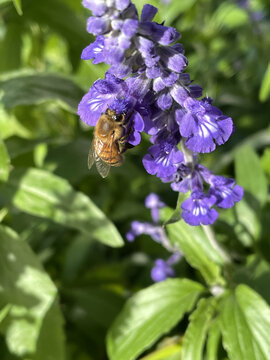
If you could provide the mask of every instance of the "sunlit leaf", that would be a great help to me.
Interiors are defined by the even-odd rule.
[[[207,282],[210,284],[222,283],[223,280],[220,274],[220,265],[224,264],[224,260],[218,250],[213,245],[206,236],[201,227],[195,226],[193,227],[187,224],[182,220],[166,226],[171,242],[177,244],[187,260],[190,264],[190,265],[199,270]]]
[[[0,226],[0,286],[1,302],[10,307],[8,314],[5,317],[0,326],[1,331],[6,335],[6,341],[10,352],[23,358],[30,358],[36,360],[64,359],[64,348],[63,321],[57,299],[57,289],[49,277],[45,272],[34,254],[27,244],[19,239],[17,235],[11,229]]]
[[[204,345],[206,338],[207,332],[211,322],[213,314],[215,310],[215,298],[209,298],[207,299],[201,299],[197,306],[196,310],[192,313],[189,319],[189,324],[187,329],[185,333],[183,344],[182,358],[186,360],[203,360],[203,351]]]
[[[207,354],[207,360],[214,360],[218,359],[218,353],[221,337],[221,333],[220,329],[219,318],[216,318],[212,323],[210,327],[208,332],[206,348]]]
[[[259,98],[261,102],[262,102],[266,101],[269,96],[270,92],[270,63],[269,63],[264,76],[262,82],[259,94]]]
[[[12,0],[15,7],[19,15],[22,15],[23,13],[22,11],[21,0]]]
[[[169,337],[164,339],[164,341],[160,342],[162,343],[157,345],[157,350],[152,352],[146,356],[140,359],[141,360],[178,360],[181,358],[182,344],[182,340],[176,337],[170,338]]]
[[[144,350],[149,347],[162,335],[166,333],[180,321],[184,314],[192,309],[197,298],[204,288],[199,284],[188,280],[170,279],[152,286],[139,292],[129,299],[124,308],[108,332],[107,347],[110,360],[134,360]]]
[[[267,186],[267,180],[262,168],[260,160],[256,152],[250,147],[246,146],[241,148],[236,152],[235,163],[236,177],[237,183],[243,187],[245,191],[249,192],[260,204],[264,204],[266,200],[268,191]]]
[[[0,138],[0,180],[3,181],[7,181],[9,174],[10,159],[5,145],[3,141]]]
[[[123,241],[117,230],[114,226],[105,216],[102,212],[85,194],[74,191],[70,184],[64,179],[43,170],[34,169],[27,169],[29,170],[17,169],[11,172],[9,181],[6,189],[8,197],[17,208],[30,214],[51,219],[55,222],[65,226],[77,229],[103,243],[112,246],[121,246]]]
[[[214,31],[214,29],[218,29],[223,27],[231,29],[234,28],[241,26],[247,23],[248,23],[249,19],[248,15],[246,11],[235,4],[230,2],[222,2],[218,8],[213,14],[211,19],[211,23],[210,23]]]
[[[245,285],[239,285],[236,289],[234,294],[228,295],[227,296],[222,304],[221,313],[221,329],[223,337],[223,344],[228,353],[230,359],[247,360],[268,360],[270,351],[269,333],[270,329],[270,308],[262,298],[253,290]]]

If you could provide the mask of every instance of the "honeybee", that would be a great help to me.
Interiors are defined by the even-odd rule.
[[[94,131],[94,137],[88,155],[88,168],[90,169],[95,162],[97,170],[104,179],[108,175],[111,166],[120,166],[123,162],[124,159],[122,153],[128,148],[127,141],[128,134],[126,134],[126,114],[117,114],[115,111],[108,108],[105,113],[100,115]]]

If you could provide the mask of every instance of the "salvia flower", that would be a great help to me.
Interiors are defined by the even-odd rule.
[[[175,274],[174,270],[172,266],[177,263],[178,263],[182,255],[179,250],[171,245],[164,228],[159,223],[159,210],[167,205],[161,200],[157,194],[151,193],[146,197],[145,202],[145,206],[151,210],[151,214],[153,222],[148,222],[132,221],[130,230],[126,233],[126,237],[129,242],[133,242],[137,236],[144,234],[149,236],[156,242],[160,244],[170,252],[173,253],[172,254],[167,261],[161,259],[157,259],[154,266],[151,271],[151,276],[153,281],[157,282],[162,281],[169,277],[173,277]]]
[[[158,177],[164,182],[169,182],[174,191],[183,192],[190,192],[190,197],[181,205],[184,220],[191,225],[211,224],[219,217],[216,208],[229,208],[242,199],[243,189],[235,184],[234,180],[212,174],[209,170],[200,165],[198,161],[198,153],[210,153],[229,139],[234,129],[232,119],[212,104],[212,98],[203,97],[203,89],[198,85],[194,84],[186,70],[188,63],[182,44],[176,42],[182,37],[175,28],[158,23],[153,20],[157,12],[157,8],[148,4],[144,5],[140,18],[135,6],[128,0],[83,0],[83,5],[92,11],[93,16],[87,20],[87,32],[96,35],[96,40],[82,51],[82,59],[93,59],[93,63],[105,62],[109,67],[104,79],[97,80],[80,102],[78,112],[82,120],[90,126],[95,126],[100,116],[108,107],[120,114],[126,114],[129,129],[127,142],[134,146],[140,143],[142,131],[150,135],[151,146],[143,159],[143,164],[147,172]],[[145,224],[144,231],[135,221],[128,238],[135,237],[140,231],[157,235],[154,229]]]

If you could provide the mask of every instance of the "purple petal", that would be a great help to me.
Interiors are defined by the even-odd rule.
[[[142,162],[143,162],[144,167],[149,174],[154,175],[156,174],[157,170],[157,165],[154,160],[154,159],[150,154],[146,154],[143,158]]]
[[[179,76],[179,75],[173,72],[165,72],[167,73],[163,74],[162,78],[164,83],[167,87],[170,87],[178,80]]]
[[[165,88],[165,85],[161,77],[158,77],[154,79],[153,82],[153,87],[154,91],[159,92]]]
[[[94,58],[93,64],[94,63],[95,64],[99,63],[104,62],[103,47],[104,49],[104,37],[102,36],[98,36],[95,41],[95,42],[86,47],[83,51],[80,59],[87,60]]]
[[[117,10],[122,11],[126,9],[129,5],[130,4],[130,0],[115,0],[115,6]]]
[[[132,124],[132,125],[135,130],[140,132],[143,131],[144,127],[144,122],[142,116],[136,111],[134,111],[132,116],[130,120]]]
[[[87,21],[87,31],[92,34],[97,35],[101,35],[105,33],[108,29],[109,24],[108,21],[102,18],[96,17],[89,17]]]
[[[111,101],[111,95],[107,95],[107,96],[99,94],[92,89],[90,89],[90,91],[85,95],[84,96],[79,104],[78,109],[78,114],[80,117],[82,121],[91,126],[95,126],[102,112],[104,113]]]
[[[189,85],[190,96],[192,97],[199,98],[202,96],[202,87],[198,85]]]
[[[133,96],[137,99],[144,98],[147,93],[149,90],[151,82],[145,75],[143,72],[141,75],[137,76],[130,77],[125,81],[129,89],[129,94]]]
[[[213,224],[218,217],[218,213],[215,209],[211,208],[214,204],[216,200],[216,197],[211,195],[205,195],[202,191],[192,192],[191,196],[182,203],[181,207],[183,211],[182,214],[182,218],[189,224],[195,226],[202,224],[206,225]]]
[[[184,111],[183,110],[179,110],[177,113],[176,120],[179,124],[180,132],[183,137],[188,137],[192,136],[197,129],[197,125],[195,120],[192,114],[188,113],[184,113]]]
[[[183,107],[184,103],[189,96],[189,94],[187,90],[182,86],[177,83],[174,85],[173,85],[170,91],[171,95],[176,102]]]
[[[147,68],[146,72],[146,76],[151,79],[153,79],[157,78],[161,76],[162,72],[159,66],[158,65],[154,65],[156,66],[153,66],[149,68]]]
[[[140,23],[140,30],[139,30],[142,35],[152,38],[155,41],[163,45],[169,45],[174,42],[178,40],[180,36],[179,32],[174,28],[165,26],[154,22],[146,21],[147,22]]]
[[[106,3],[104,1],[100,0],[95,1],[89,0],[83,0],[82,3],[84,7],[90,9],[92,12],[94,16],[103,16],[107,9]]]
[[[135,131],[133,131],[128,139],[128,143],[129,143],[134,146],[135,146],[139,144],[141,140],[141,136],[139,132]]]
[[[149,4],[145,4],[143,7],[141,15],[141,21],[144,22],[148,21],[152,21],[158,11],[159,10],[155,7]]]
[[[123,32],[126,36],[131,38],[132,37],[136,34],[139,22],[140,21],[132,19],[128,19],[124,21],[124,24],[122,30]]]
[[[172,105],[172,99],[170,93],[163,93],[158,96],[157,103],[158,107],[163,110],[168,110]]]

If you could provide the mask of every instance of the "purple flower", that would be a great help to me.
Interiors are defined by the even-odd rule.
[[[159,209],[164,207],[166,206],[164,202],[162,202],[160,198],[157,194],[151,193],[146,197],[145,202],[145,204],[146,208],[150,208],[151,210],[151,215],[154,222],[157,223],[159,220]]]
[[[93,64],[97,64],[103,62],[104,62],[104,57],[103,53],[104,45],[104,36],[98,36],[95,41],[95,42],[86,47],[83,51],[82,54],[81,58],[84,60],[88,60],[93,59]]]
[[[215,196],[217,200],[215,204],[217,207],[224,208],[229,208],[233,207],[235,202],[239,202],[242,198],[243,196],[243,192],[244,192],[242,187],[238,185],[235,185],[235,183],[234,179],[226,178],[222,176],[215,176],[213,175],[210,180],[211,188],[210,186],[209,194]]]
[[[141,113],[146,117],[148,112],[146,106],[129,94],[129,90],[127,84],[123,80],[115,78],[112,74],[106,73],[105,80],[97,80],[90,89],[88,93],[84,96],[79,105],[78,109],[78,113],[81,119],[88,125],[95,126],[101,114],[105,112],[107,108],[114,109],[118,114],[125,113],[129,121],[129,123],[132,130],[128,139],[128,142],[134,146],[140,143],[141,138],[140,133],[144,128],[144,122]]]
[[[167,242],[167,237],[164,230],[161,226],[146,222],[134,221],[131,224],[131,228],[126,234],[126,236],[127,240],[131,242],[135,240],[136,237],[143,234],[148,235],[155,241],[158,243],[163,243],[164,241]]]
[[[144,5],[140,19],[135,6],[128,0],[83,0],[83,5],[92,11],[93,15],[87,22],[87,30],[97,36],[96,40],[82,51],[82,59],[93,59],[93,63],[104,62],[110,66],[104,80],[99,79],[95,82],[79,104],[78,113],[83,121],[91,126],[95,126],[100,116],[108,107],[120,114],[125,114],[127,121],[128,142],[134,146],[140,143],[142,131],[150,135],[151,146],[143,159],[143,164],[147,172],[158,177],[164,182],[169,183],[174,191],[186,193],[191,190],[191,196],[182,204],[183,218],[190,225],[212,224],[219,215],[213,206],[226,208],[231,207],[243,197],[243,189],[235,184],[234,180],[214,175],[207,169],[198,163],[197,153],[208,153],[227,141],[233,132],[233,123],[231,118],[223,114],[221,110],[212,105],[212,99],[203,97],[203,89],[192,82],[188,73],[184,73],[189,62],[184,54],[183,44],[175,43],[181,36],[175,28],[153,21],[158,9],[150,4]],[[147,233],[158,241],[163,237],[158,226],[148,223],[133,222],[127,237],[131,242],[138,234]],[[159,202],[152,193],[147,201],[150,205],[153,221],[158,222]],[[183,153],[179,150],[178,145],[180,141]]]
[[[163,143],[154,145],[149,148],[149,154],[145,155],[143,159],[143,164],[147,172],[152,175],[156,175],[161,178],[169,176],[175,172],[175,167],[183,161],[183,155],[177,148],[177,147],[169,143]]]
[[[169,277],[173,277],[175,276],[175,272],[172,266],[179,262],[180,258],[181,260],[182,254],[179,252],[175,252],[175,253],[171,255],[169,259],[166,262],[162,259],[158,259],[155,261],[155,265],[152,269],[151,274],[153,281],[158,282],[166,280]]]
[[[191,98],[187,98],[184,103],[185,110],[187,111],[182,117],[177,119],[179,126],[181,135],[187,139],[185,143],[188,148],[194,152],[205,153],[215,150],[216,144],[220,145],[226,142],[230,136],[233,130],[233,126],[232,119],[223,115],[219,109],[213,106],[205,100],[196,100]]]
[[[216,201],[216,197],[212,195],[207,195],[200,191],[196,191],[191,194],[191,196],[182,203],[181,207],[183,211],[182,213],[182,217],[188,224],[193,225],[198,225],[202,224],[205,225],[209,225],[214,223],[218,216],[218,212],[212,208]]]
[[[160,282],[165,280],[169,277],[174,277],[175,275],[173,268],[168,265],[167,262],[161,259],[157,259],[155,262],[155,266],[152,268],[151,273],[151,278],[152,278],[154,282]]]

